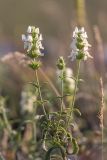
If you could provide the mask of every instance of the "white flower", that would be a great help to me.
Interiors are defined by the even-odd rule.
[[[78,54],[78,50],[72,50],[71,54],[68,56],[71,60],[72,61],[74,61],[76,58]]]
[[[78,37],[78,33],[80,33],[83,39],[84,38],[88,38],[87,34],[84,29],[84,27],[83,27],[80,29],[79,29],[76,27],[73,33],[73,38],[74,38]]]
[[[71,44],[71,48],[76,51],[77,50],[76,43],[77,42],[76,39],[74,39]]]
[[[40,33],[39,28],[36,28],[35,31],[35,33],[39,34]]]
[[[42,55],[41,50],[42,49],[44,49],[41,42],[43,40],[42,35],[41,33],[40,35],[39,28],[35,28],[34,26],[28,26],[27,33],[27,35],[22,34],[22,40],[24,43],[24,49],[28,49],[27,50],[28,53],[32,48],[34,52],[35,51],[39,51],[37,52]]]
[[[71,44],[71,48],[72,50],[70,56],[69,56],[73,62],[75,59],[80,59],[87,60],[87,58],[91,58],[93,57],[89,54],[88,50],[89,52],[89,47],[90,47],[92,46],[88,43],[87,38],[88,38],[87,34],[84,29],[83,27],[80,29],[79,29],[76,27],[73,33],[73,40]]]
[[[38,40],[36,44],[37,49],[44,49],[44,47],[42,45],[41,41]]]
[[[22,41],[26,41],[26,37],[23,33],[22,36]]]
[[[27,51],[30,51],[32,47],[32,43],[33,39],[31,35],[27,35],[27,36],[23,34],[22,37],[22,41],[24,41],[24,49],[27,49]]]
[[[32,42],[33,40],[32,36],[30,35],[28,35],[26,40],[29,42]]]
[[[39,39],[41,42],[43,39],[42,34],[40,34]]]
[[[27,36],[23,34],[22,35],[22,41],[27,42],[32,42],[33,40],[32,36],[31,35],[27,35]]]
[[[27,33],[32,33],[32,26],[28,26]]]

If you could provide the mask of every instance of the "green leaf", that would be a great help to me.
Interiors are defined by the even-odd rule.
[[[59,117],[61,115],[57,112],[50,112],[49,115],[54,115]]]
[[[36,88],[38,88],[39,87],[37,83],[33,82],[29,82],[29,84],[31,84]]]
[[[68,139],[71,141],[72,144],[72,137],[71,133],[67,132]]]
[[[77,142],[75,138],[72,138],[72,142],[73,152],[72,154],[77,154],[79,150],[79,147]]]
[[[74,109],[73,108],[74,112],[78,113],[81,117],[81,113],[79,109],[75,108]]]
[[[35,103],[37,103],[39,105],[43,105],[45,103],[49,103],[49,101],[47,100],[39,101],[41,100],[36,100]]]
[[[71,77],[66,76],[69,78],[74,79],[72,80],[76,81],[76,78],[71,76]]]
[[[64,128],[60,126],[59,129],[61,131],[67,136],[68,133],[67,132]]]

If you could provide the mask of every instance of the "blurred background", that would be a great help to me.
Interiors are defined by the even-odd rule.
[[[93,57],[93,59],[83,63],[81,67],[81,76],[86,82],[79,85],[80,90],[77,96],[77,100],[76,102],[79,106],[81,111],[83,115],[83,118],[78,119],[78,124],[79,123],[82,134],[87,138],[87,147],[81,149],[80,160],[92,160],[96,159],[101,160],[101,147],[100,141],[101,135],[99,134],[100,130],[100,121],[98,115],[100,110],[101,100],[101,96],[100,77],[102,77],[104,85],[105,101],[105,114],[106,116],[107,90],[107,0],[20,0],[0,0],[0,56],[1,60],[0,67],[0,91],[1,95],[7,97],[7,104],[9,108],[13,108],[9,116],[13,118],[19,116],[20,116],[20,109],[21,94],[27,82],[33,79],[33,73],[27,68],[22,64],[20,64],[20,60],[21,59],[17,60],[17,56],[19,52],[24,54],[23,43],[21,39],[21,35],[26,32],[28,26],[33,25],[40,28],[40,31],[43,35],[43,43],[45,56],[42,58],[43,64],[43,71],[47,74],[49,79],[51,79],[52,83],[56,85],[55,75],[56,71],[56,60],[59,56],[63,55],[66,60],[68,64],[67,66],[72,68],[75,75],[75,63],[70,62],[67,56],[71,53],[70,46],[72,38],[72,33],[76,25],[85,27],[89,37],[89,41],[92,46],[90,53]],[[105,128],[107,127],[107,120],[105,115]],[[41,73],[40,76],[41,81],[43,80],[43,76]],[[107,133],[106,129],[105,132]]]
[[[43,34],[45,43],[50,43],[50,51],[48,47],[48,49],[51,53],[52,55],[52,51],[57,54],[61,54],[59,53],[63,52],[66,54],[70,44],[71,36],[72,31],[77,24],[79,24],[85,27],[90,30],[92,38],[93,38],[93,28],[96,24],[98,26],[103,40],[104,48],[106,51],[107,33],[106,27],[107,23],[106,21],[107,17],[107,1],[105,0],[78,0],[79,4],[78,5],[76,0],[66,0],[68,1],[62,0],[26,0],[21,1],[11,0],[0,0],[0,52],[1,54],[5,54],[9,52],[10,51],[23,51],[23,45],[21,41],[21,34],[24,33],[28,25],[34,25],[38,27],[40,27],[40,29]],[[60,49],[61,47],[63,44],[63,50]],[[54,46],[53,44],[54,41]],[[55,46],[57,47],[52,47]]]

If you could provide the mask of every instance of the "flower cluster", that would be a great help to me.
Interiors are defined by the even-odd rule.
[[[34,68],[34,70],[39,68],[40,64],[40,61],[37,61],[37,57],[38,58],[41,56],[43,56],[43,53],[40,51],[44,49],[41,42],[42,42],[43,38],[42,39],[42,34],[40,34],[39,28],[35,28],[34,26],[28,26],[27,33],[27,35],[22,34],[24,35],[22,35],[22,40],[24,43],[24,49],[27,49],[27,56],[31,59],[31,63],[29,65],[33,70]]]
[[[76,26],[74,33],[73,31],[73,40],[71,46],[72,51],[69,57],[70,57],[73,62],[75,59],[82,60],[87,60],[87,58],[91,58],[93,57],[89,54],[88,50],[89,52],[89,47],[90,47],[92,46],[88,43],[87,38],[88,38],[87,34],[82,26],[81,30],[80,28],[79,30]]]

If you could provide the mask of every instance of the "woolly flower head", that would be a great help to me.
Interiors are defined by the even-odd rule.
[[[42,38],[42,34],[40,34],[39,28],[35,28],[34,26],[28,26],[27,33],[26,35],[22,34],[22,40],[24,43],[24,49],[27,49],[28,54],[30,52],[31,53],[32,52],[31,56],[36,56],[34,55],[38,56],[36,55],[41,55],[41,49],[44,49],[41,42],[43,39]]]
[[[71,58],[72,61],[76,60],[74,59],[83,60],[87,60],[87,58],[92,58],[92,57],[89,53],[89,47],[90,47],[92,46],[88,43],[87,38],[88,38],[87,34],[84,29],[83,27],[80,29],[79,29],[76,27],[73,33],[73,40],[71,44],[71,48],[72,50],[70,55],[69,58]]]

